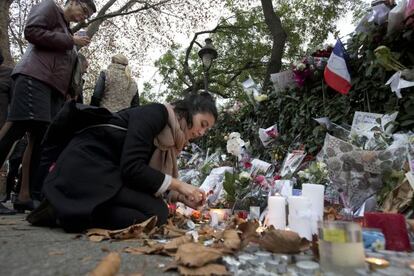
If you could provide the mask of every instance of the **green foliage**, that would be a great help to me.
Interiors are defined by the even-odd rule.
[[[209,34],[219,55],[209,72],[210,78],[209,90],[225,97],[242,99],[244,95],[240,83],[251,76],[260,83],[264,78],[273,43],[273,39],[264,20],[262,7],[258,5],[258,1],[227,1],[227,8],[231,13],[230,17],[221,19],[215,32]],[[300,59],[307,50],[324,43],[329,33],[337,34],[335,21],[350,8],[356,7],[361,0],[356,1],[344,0],[311,1],[293,0],[285,0],[276,2],[274,7],[276,12],[280,17],[288,38],[286,44],[283,60],[285,69],[293,61]],[[180,97],[185,89],[189,88],[192,84],[190,80],[184,73],[183,67],[186,49],[181,49],[178,45],[174,46],[156,62],[155,66],[159,68],[159,72],[163,79],[163,85],[167,85],[165,93],[169,95],[169,99]],[[196,80],[196,86],[202,89],[203,77],[202,65],[197,54],[199,48],[195,45],[190,53],[189,68]]]
[[[399,100],[391,91],[389,86],[383,85],[394,72],[387,72],[376,63],[373,51],[378,45],[386,45],[393,51],[399,53],[399,61],[408,67],[414,65],[413,38],[412,31],[406,31],[393,38],[384,38],[384,29],[378,26],[370,33],[357,35],[348,41],[348,53],[351,57],[350,69],[353,87],[348,95],[344,96],[327,87],[322,80],[322,72],[316,72],[313,78],[302,88],[298,88],[277,92],[272,89],[268,92],[269,99],[255,106],[244,101],[244,106],[237,112],[231,112],[227,107],[222,111],[217,125],[204,141],[204,146],[225,147],[223,136],[234,131],[240,132],[243,139],[250,142],[253,155],[268,161],[280,159],[284,157],[288,151],[304,146],[305,150],[313,155],[317,153],[323,144],[326,130],[315,122],[312,118],[323,117],[328,117],[334,122],[340,124],[351,124],[355,110],[378,113],[391,113],[399,110],[396,127],[396,131],[405,131],[412,130],[414,126],[414,88],[403,89],[403,98]],[[268,127],[276,123],[278,124],[280,135],[276,142],[265,150],[258,137],[258,129]]]
[[[223,183],[223,189],[225,190],[226,194],[226,201],[229,202],[235,202],[236,198],[236,180],[238,179],[238,175],[234,173],[226,172],[225,171],[225,175]]]

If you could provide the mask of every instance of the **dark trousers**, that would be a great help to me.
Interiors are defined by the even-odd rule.
[[[8,111],[9,99],[8,95],[4,93],[0,93],[0,128],[3,126],[6,121]]]
[[[9,153],[12,148],[14,143],[22,138],[25,133],[28,132],[34,137],[34,141],[33,150],[30,162],[30,186],[32,197],[36,199],[41,199],[41,189],[40,185],[36,185],[34,181],[36,172],[39,165],[40,157],[40,145],[48,125],[49,124],[44,122],[26,121],[15,121],[8,131],[0,140],[0,166],[4,163]]]
[[[157,216],[157,225],[161,225],[166,224],[169,212],[168,208],[163,199],[146,193],[136,191],[126,187],[123,187],[115,197],[106,203],[96,208],[92,216],[93,227],[99,227],[107,229],[117,229],[124,228],[136,223],[140,223],[148,219],[153,216]]]

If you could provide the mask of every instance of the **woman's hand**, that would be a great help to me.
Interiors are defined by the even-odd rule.
[[[177,200],[194,209],[203,204],[204,204],[205,198],[205,192],[197,187],[194,186],[173,178],[171,184],[170,189],[178,192],[179,194]]]

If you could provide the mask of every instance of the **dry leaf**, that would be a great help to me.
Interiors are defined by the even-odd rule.
[[[118,239],[122,240],[129,239],[141,238],[142,237],[142,233],[148,233],[155,227],[157,220],[157,218],[158,217],[154,216],[149,219],[139,224],[135,224],[131,226],[124,229],[109,231],[109,236],[113,239]]]
[[[238,230],[242,232],[241,237],[242,242],[242,246],[241,247],[243,248],[248,245],[251,241],[257,242],[259,237],[259,235],[256,231],[257,229],[260,225],[258,221],[254,220],[255,221],[249,221],[242,223],[238,226]]]
[[[49,257],[50,256],[53,256],[64,255],[64,252],[62,251],[52,251],[48,252]]]
[[[82,264],[83,263],[90,261],[92,258],[91,256],[87,256],[81,259]]]
[[[231,250],[232,251],[236,251],[240,249],[241,245],[241,241],[239,236],[236,230],[230,229],[229,230],[225,230],[223,234],[224,243],[224,247]]]
[[[177,264],[183,265],[191,267],[199,267],[203,266],[208,263],[212,262],[222,257],[223,253],[216,249],[206,247],[202,245],[194,243],[188,243],[179,246],[175,258]]]
[[[124,252],[129,253],[136,255],[149,254],[157,254],[164,250],[164,246],[160,244],[152,246],[134,247],[128,247],[123,250]]]
[[[186,230],[180,229],[172,225],[165,225],[161,227],[163,235],[166,238],[174,238],[183,236],[188,231]]]
[[[259,242],[260,246],[265,249],[274,253],[297,253],[306,249],[309,248],[309,242],[304,242],[296,232],[280,230],[276,230],[273,226],[270,226],[264,233]]]
[[[120,267],[121,261],[120,255],[115,252],[111,252],[113,253],[110,253],[105,257],[102,260],[97,266],[89,275],[92,276],[115,276],[118,272]]]
[[[0,221],[0,225],[15,225],[19,222],[17,220],[1,219]]]
[[[86,235],[88,236],[89,240],[95,242],[99,242],[103,240],[110,239],[109,232],[109,230],[97,228],[87,229]]]
[[[191,237],[193,236],[186,235],[176,238],[173,239],[164,246],[164,250],[168,251],[172,251],[175,252],[178,248],[179,246],[183,244],[192,242],[193,238]]]
[[[230,275],[230,273],[229,273],[224,265],[216,264],[207,264],[206,266],[194,268],[191,268],[183,266],[178,266],[178,270],[180,274],[180,275],[191,276],[199,276],[220,275]]]
[[[89,235],[89,240],[93,242],[101,242],[102,240],[109,239],[103,236],[93,235],[91,235],[90,237]]]

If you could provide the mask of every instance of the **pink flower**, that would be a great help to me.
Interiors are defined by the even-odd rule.
[[[253,165],[249,162],[245,162],[244,161],[243,166],[245,169],[250,169],[252,166]]]
[[[280,180],[282,177],[278,174],[276,175],[275,175],[273,179],[276,180]]]
[[[274,127],[272,128],[271,129],[266,131],[266,134],[272,138],[276,138],[278,135],[278,133]]]
[[[265,177],[263,175],[259,175],[255,177],[255,182],[259,184],[263,184],[261,183],[265,181]]]

